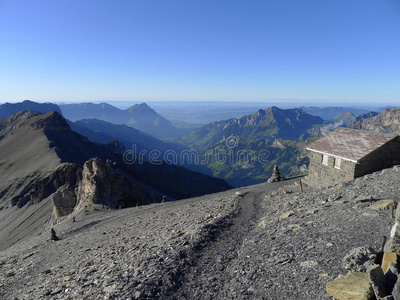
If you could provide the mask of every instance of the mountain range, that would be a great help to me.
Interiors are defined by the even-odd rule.
[[[304,149],[307,138],[318,136],[321,127],[327,123],[319,117],[313,116],[300,109],[280,109],[276,107],[271,107],[265,110],[259,110],[255,113],[238,119],[231,119],[207,124],[183,137],[175,140],[185,146],[200,153],[202,157],[202,162],[197,170],[216,177],[222,178],[232,185],[241,186],[258,183],[266,181],[272,172],[274,166],[276,163],[286,176],[293,176],[305,171],[308,162]],[[193,165],[188,167],[194,169]]]
[[[346,112],[346,113],[341,114],[333,118],[333,119],[329,121],[334,124],[340,124],[340,126],[349,127],[351,127],[358,122],[362,120],[370,118],[375,116],[379,114],[380,113],[374,112],[364,113],[357,116],[350,112]]]
[[[349,110],[327,121],[320,117],[312,115],[301,109],[281,109],[274,106],[264,110],[260,108],[257,112],[238,118],[234,118],[210,123],[197,128],[179,129],[169,124],[167,120],[160,116],[146,104],[137,104],[125,109],[120,109],[105,103],[97,104],[89,103],[61,105],[62,113],[70,118],[69,124],[73,130],[87,137],[92,141],[98,143],[109,143],[108,147],[122,154],[127,151],[134,151],[147,159],[150,153],[158,155],[161,160],[165,159],[165,154],[172,152],[176,157],[171,162],[189,169],[226,180],[233,186],[241,186],[261,182],[267,179],[272,170],[274,163],[278,165],[285,176],[294,176],[304,173],[308,164],[307,154],[304,149],[308,139],[325,135],[340,126],[351,127],[356,126],[360,127],[361,121],[371,119],[378,114],[371,112],[355,115],[366,110],[356,108],[330,107],[323,108],[309,107],[303,107],[325,117],[347,110]],[[173,131],[178,130],[181,136],[185,130],[192,131],[183,136],[161,140],[155,137],[157,130],[164,129],[171,133],[171,126]],[[232,155],[229,160],[223,161],[217,157],[218,151]],[[48,104],[36,104],[37,110],[45,112],[49,109]],[[268,163],[253,160],[260,155],[267,156]],[[21,109],[32,103],[28,101],[17,105]],[[195,157],[187,158],[188,149]],[[250,164],[248,159],[249,155],[253,158]],[[175,135],[163,134],[162,137]],[[131,127],[138,126],[141,130]],[[384,130],[382,125],[379,130]]]
[[[181,143],[194,149],[199,149],[203,152],[218,142],[224,140],[228,137],[234,135],[253,140],[263,140],[270,143],[276,139],[291,140],[303,140],[308,137],[307,131],[312,129],[315,125],[320,125],[326,123],[320,118],[306,113],[300,109],[280,109],[274,106],[264,110],[260,109],[255,113],[236,119],[236,118],[223,121],[215,122],[205,125],[198,129],[179,139]]]
[[[311,115],[318,116],[327,121],[331,120],[339,115],[350,112],[352,114],[356,116],[363,114],[366,114],[370,112],[370,110],[362,108],[346,107],[325,107],[305,106],[301,106],[300,108]]]
[[[106,103],[95,104],[93,103],[81,103],[79,104],[66,104],[60,105],[61,111],[66,118],[72,121],[76,121],[84,119],[97,119],[120,125],[124,124],[144,132],[158,138],[171,138],[184,135],[187,131],[175,127],[167,120],[156,112],[145,103],[140,104],[136,104],[124,110],[118,108]]]

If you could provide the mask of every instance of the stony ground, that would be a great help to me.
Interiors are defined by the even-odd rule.
[[[342,268],[341,259],[354,248],[366,245],[378,249],[384,235],[388,236],[393,222],[390,210],[372,210],[369,203],[359,201],[373,197],[373,204],[386,199],[400,200],[400,168],[396,167],[361,178],[349,183],[326,189],[306,189],[301,193],[294,180],[270,184],[263,184],[197,198],[115,211],[103,211],[98,206],[76,217],[76,223],[69,219],[55,228],[60,240],[53,242],[48,241],[49,232],[0,252],[0,299],[223,299],[329,299],[324,286],[339,275],[348,273]]]

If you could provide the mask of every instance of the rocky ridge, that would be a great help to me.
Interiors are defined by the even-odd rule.
[[[394,221],[389,204],[400,200],[398,195],[400,171],[398,166],[325,189],[304,189],[303,194],[294,180],[258,185],[192,199],[114,211],[103,211],[96,205],[87,208],[76,216],[76,222],[67,219],[54,227],[61,241],[49,242],[49,231],[27,242],[18,244],[0,253],[0,297],[5,299],[15,297],[19,299],[73,299],[80,298],[103,299],[186,299],[190,296],[199,299],[331,299],[326,292],[326,284],[348,271],[341,260],[355,248],[366,246],[378,250],[383,236],[389,233]]]
[[[387,108],[383,112],[376,116],[358,121],[357,123],[353,125],[353,128],[358,129],[377,132],[386,133],[393,133],[400,134],[400,108]]]

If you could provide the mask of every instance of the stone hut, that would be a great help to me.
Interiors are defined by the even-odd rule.
[[[339,128],[307,146],[306,148],[309,152],[310,160],[309,173],[305,178],[303,182],[310,186],[331,186],[341,182],[345,182],[364,175],[400,164],[400,137],[396,135],[376,133],[346,128]]]

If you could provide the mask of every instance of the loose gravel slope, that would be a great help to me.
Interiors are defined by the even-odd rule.
[[[341,268],[341,259],[353,248],[366,245],[378,248],[383,235],[388,235],[393,221],[390,210],[373,210],[367,205],[359,205],[358,200],[372,197],[375,202],[386,199],[400,200],[400,168],[396,167],[361,178],[349,183],[326,189],[305,189],[302,194],[292,180],[273,184],[263,184],[197,198],[115,211],[103,211],[96,207],[78,216],[75,223],[69,219],[55,228],[61,240],[56,242],[48,242],[49,232],[26,243],[20,243],[0,253],[0,299],[9,299],[124,299],[330,299],[325,292],[325,283],[347,272]]]

